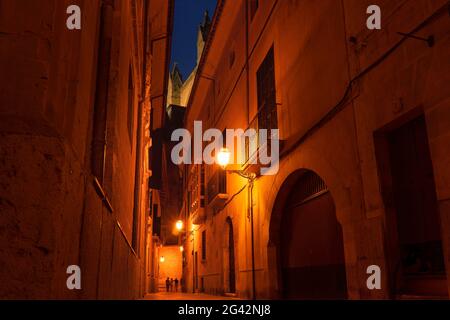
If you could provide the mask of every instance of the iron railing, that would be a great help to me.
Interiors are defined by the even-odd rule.
[[[274,106],[270,108],[264,108],[258,112],[258,113],[250,123],[247,130],[255,130],[256,134],[253,138],[245,138],[245,163],[247,164],[253,157],[258,151],[261,148],[266,146],[270,149],[270,142],[272,130],[278,129],[278,113],[277,108],[278,107]],[[267,129],[267,140],[261,141],[259,133],[261,129]],[[251,145],[254,144],[254,146]]]

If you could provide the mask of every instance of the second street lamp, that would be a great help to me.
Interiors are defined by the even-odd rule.
[[[185,226],[183,221],[182,220],[178,220],[175,224],[175,228],[181,233],[179,234],[184,234],[185,240],[182,241],[186,241],[186,240],[188,236],[192,236],[192,251],[194,254],[195,250],[195,232],[197,231],[194,224],[192,224],[192,227],[190,231],[185,230],[184,226]],[[195,270],[194,260],[193,262],[193,273],[192,271],[193,277],[193,284],[192,288],[194,294],[195,292],[196,287],[195,284]],[[182,244],[179,248],[180,252],[183,253],[184,251],[184,247]]]

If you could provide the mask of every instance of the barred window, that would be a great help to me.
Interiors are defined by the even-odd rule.
[[[276,98],[275,77],[274,54],[274,49],[272,46],[257,72],[257,90],[258,112],[258,129],[277,129],[278,127],[277,121]]]
[[[296,193],[296,197],[299,203],[301,203],[311,199],[328,191],[328,189],[324,181],[315,173],[311,171],[308,171],[303,174],[301,178],[300,177],[301,182],[299,185],[299,189]]]

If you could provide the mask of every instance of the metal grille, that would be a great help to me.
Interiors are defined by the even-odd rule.
[[[296,193],[296,198],[298,199],[297,203],[302,203],[320,195],[328,191],[328,189],[325,183],[318,175],[311,171],[307,171],[309,172],[304,173],[300,179],[299,183],[297,184],[299,189]]]
[[[269,140],[273,130],[278,129],[278,114],[276,100],[274,50],[273,46],[269,51],[266,57],[257,71],[257,88],[258,110],[256,117],[251,122],[248,129],[253,129],[256,131],[256,135],[249,139],[245,139],[245,155],[246,163],[249,161],[250,157],[254,156],[254,152],[259,150],[264,145],[267,143],[268,148],[271,144],[266,141],[259,141],[259,133],[262,128],[268,130],[268,138]],[[256,150],[250,151],[250,146],[256,146]]]

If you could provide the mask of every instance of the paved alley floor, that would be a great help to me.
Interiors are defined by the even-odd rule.
[[[158,292],[160,293],[150,294],[145,297],[145,300],[234,300],[237,298],[233,298],[222,296],[218,296],[203,294],[185,293],[177,292],[179,293],[171,292]]]

